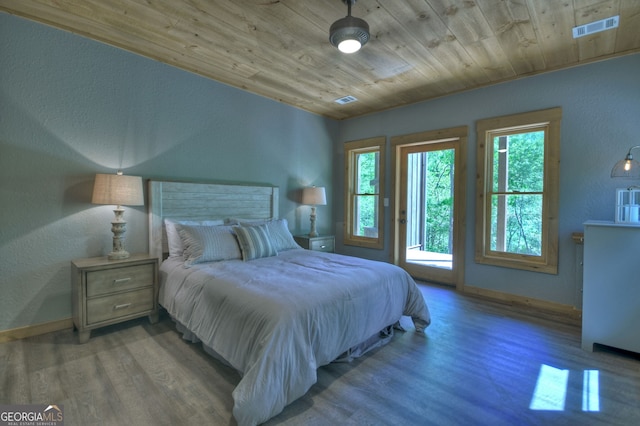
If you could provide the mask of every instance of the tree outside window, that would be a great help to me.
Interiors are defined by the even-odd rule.
[[[477,126],[478,148],[478,190],[476,236],[476,262],[551,273],[557,273],[557,235],[559,156],[559,136],[561,108],[547,110],[479,121]]]
[[[345,223],[344,244],[353,245],[375,248],[383,248],[383,233],[381,229],[383,214],[382,204],[380,200],[383,188],[383,174],[385,137],[364,140],[345,143],[345,160],[346,164],[345,183]]]

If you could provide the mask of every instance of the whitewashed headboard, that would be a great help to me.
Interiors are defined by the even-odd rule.
[[[158,257],[161,262],[168,252],[164,219],[169,218],[185,220],[223,219],[232,217],[250,219],[267,219],[278,218],[279,193],[278,187],[268,186],[254,186],[158,181],[151,180],[148,184],[149,208],[149,248],[151,255]]]

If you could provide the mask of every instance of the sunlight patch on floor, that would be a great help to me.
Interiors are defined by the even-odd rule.
[[[533,397],[530,405],[530,409],[535,410],[558,411],[564,411],[566,398],[568,380],[569,376],[569,370],[559,369],[543,364],[540,370]]]
[[[570,370],[556,368],[543,364],[540,369],[533,396],[529,407],[531,410],[556,411],[564,411],[566,407]],[[584,370],[582,373],[583,377],[582,384],[582,411],[589,412],[596,412],[600,411],[599,396],[599,370]]]
[[[599,396],[599,370],[584,370],[583,385],[582,411],[589,412],[596,412],[600,411]]]

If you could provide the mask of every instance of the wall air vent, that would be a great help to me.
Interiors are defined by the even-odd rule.
[[[612,17],[597,21],[587,24],[579,26],[573,28],[573,39],[599,32],[619,27],[619,15],[617,15]]]
[[[358,99],[353,96],[348,95],[337,99],[333,101],[335,102],[342,105],[354,102],[356,102]]]

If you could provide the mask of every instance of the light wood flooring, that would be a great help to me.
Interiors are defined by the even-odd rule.
[[[581,350],[579,326],[518,312],[515,308],[462,295],[444,287],[421,285],[432,313],[433,322],[424,335],[416,334],[406,317],[407,333],[397,333],[391,343],[349,364],[333,364],[318,369],[318,382],[309,392],[267,423],[271,425],[621,425],[636,425],[640,420],[640,359],[639,355],[601,348],[592,353]],[[63,404],[66,425],[234,425],[231,393],[239,379],[235,372],[209,357],[198,344],[184,342],[166,316],[153,326],[145,318],[95,331],[88,344],[78,345],[73,331],[63,331],[0,344],[0,404],[18,403]]]

